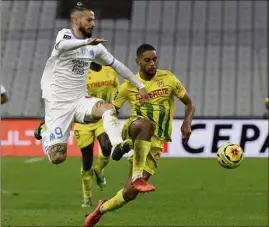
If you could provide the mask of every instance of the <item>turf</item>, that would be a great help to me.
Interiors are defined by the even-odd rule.
[[[156,187],[156,192],[139,196],[136,200],[117,211],[107,213],[100,222],[98,226],[268,226],[268,159],[245,159],[240,167],[235,170],[227,170],[220,167],[215,159],[171,159],[165,158],[161,160],[160,166],[155,176],[150,180]],[[26,163],[27,158],[4,157],[1,162],[2,174],[2,218],[1,222],[3,226],[83,226],[84,215],[92,209],[81,208],[80,158],[70,158],[62,165],[52,165],[46,160],[30,163]],[[126,160],[110,163],[106,171],[108,185],[103,193],[95,185],[93,189],[95,206],[99,199],[110,198],[124,185],[129,167]]]

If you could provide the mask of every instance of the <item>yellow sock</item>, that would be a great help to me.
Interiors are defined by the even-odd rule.
[[[81,168],[82,185],[82,186],[84,201],[87,200],[85,201],[89,200],[92,196],[92,189],[91,191],[93,176],[93,169],[88,170],[90,171],[85,171]]]
[[[134,145],[133,164],[133,168],[132,181],[143,176],[143,172],[146,161],[147,156],[151,148],[151,142],[142,140],[135,140]]]
[[[112,198],[107,201],[102,205],[100,209],[101,213],[104,213],[109,211],[113,211],[120,208],[127,203],[124,199],[123,196],[123,190],[125,189],[120,189],[122,190],[118,191],[116,195]]]
[[[94,168],[98,171],[101,172],[108,164],[110,160],[110,156],[107,157],[102,154],[102,152],[99,152],[98,159],[98,161]]]

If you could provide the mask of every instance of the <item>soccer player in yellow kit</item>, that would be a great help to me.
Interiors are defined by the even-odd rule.
[[[103,124],[102,119],[96,123],[86,125],[76,123],[74,127],[75,140],[78,146],[81,150],[82,156],[82,167],[81,169],[82,185],[84,201],[81,207],[88,207],[92,205],[92,189],[91,191],[93,176],[94,174],[96,177],[97,184],[102,190],[106,183],[106,180],[104,176],[104,167],[108,164],[110,157],[112,147],[108,137],[103,128]],[[87,85],[88,95],[103,99],[106,103],[111,103],[119,84],[117,74],[114,69],[108,66],[102,66],[93,62],[92,62],[88,73],[87,80]],[[99,153],[98,161],[96,165],[92,169],[93,159],[93,155],[94,141],[98,139],[102,152]]]
[[[148,44],[143,44],[137,50],[137,55],[136,62],[139,67],[139,71],[136,75],[140,82],[144,84],[149,96],[148,102],[142,107],[139,102],[140,96],[133,85],[127,81],[122,83],[112,104],[119,110],[124,102],[128,101],[132,107],[131,116],[126,122],[122,131],[123,138],[131,138],[134,143],[134,154],[128,159],[131,163],[131,168],[128,181],[124,188],[117,192],[115,196],[107,201],[101,200],[94,211],[85,218],[84,227],[94,226],[106,212],[112,211],[118,209],[130,201],[135,199],[139,192],[146,192],[153,191],[155,187],[147,183],[149,177],[153,175],[158,164],[163,147],[165,141],[171,141],[172,125],[174,110],[175,106],[174,101],[175,96],[185,104],[185,117],[181,127],[181,131],[184,143],[187,142],[191,134],[191,123],[195,108],[192,101],[181,82],[170,71],[166,70],[157,69],[157,54],[155,48]],[[113,152],[111,157],[115,160],[119,160],[123,154]]]

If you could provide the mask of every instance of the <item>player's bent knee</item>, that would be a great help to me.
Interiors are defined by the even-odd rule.
[[[55,164],[59,164],[65,161],[67,154],[67,145],[65,144],[56,144],[51,146],[50,146],[48,150],[48,156],[51,163]]]
[[[100,109],[103,111],[110,110],[110,109],[114,109],[114,106],[113,105],[108,103],[103,100],[101,100],[97,102],[96,103],[94,106],[95,108]]]
[[[141,120],[134,121],[131,126],[129,130],[130,130],[131,134],[134,135],[135,139],[138,136],[145,139],[150,139],[154,134],[156,128],[156,124],[152,121],[148,119],[139,119]]]
[[[101,118],[105,112],[106,113],[108,110],[110,113],[111,114],[116,115],[116,111],[113,105],[105,102],[106,101],[101,100],[97,102],[94,106],[92,110],[92,115],[94,119]]]

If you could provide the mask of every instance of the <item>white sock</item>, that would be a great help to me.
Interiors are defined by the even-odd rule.
[[[132,174],[132,181],[133,183],[136,179],[144,177],[143,176],[143,172],[136,172]]]
[[[105,111],[102,116],[103,121],[103,125],[105,133],[107,134],[113,147],[122,142],[121,132],[120,123],[117,117],[116,116],[115,110],[110,109],[110,110]]]

